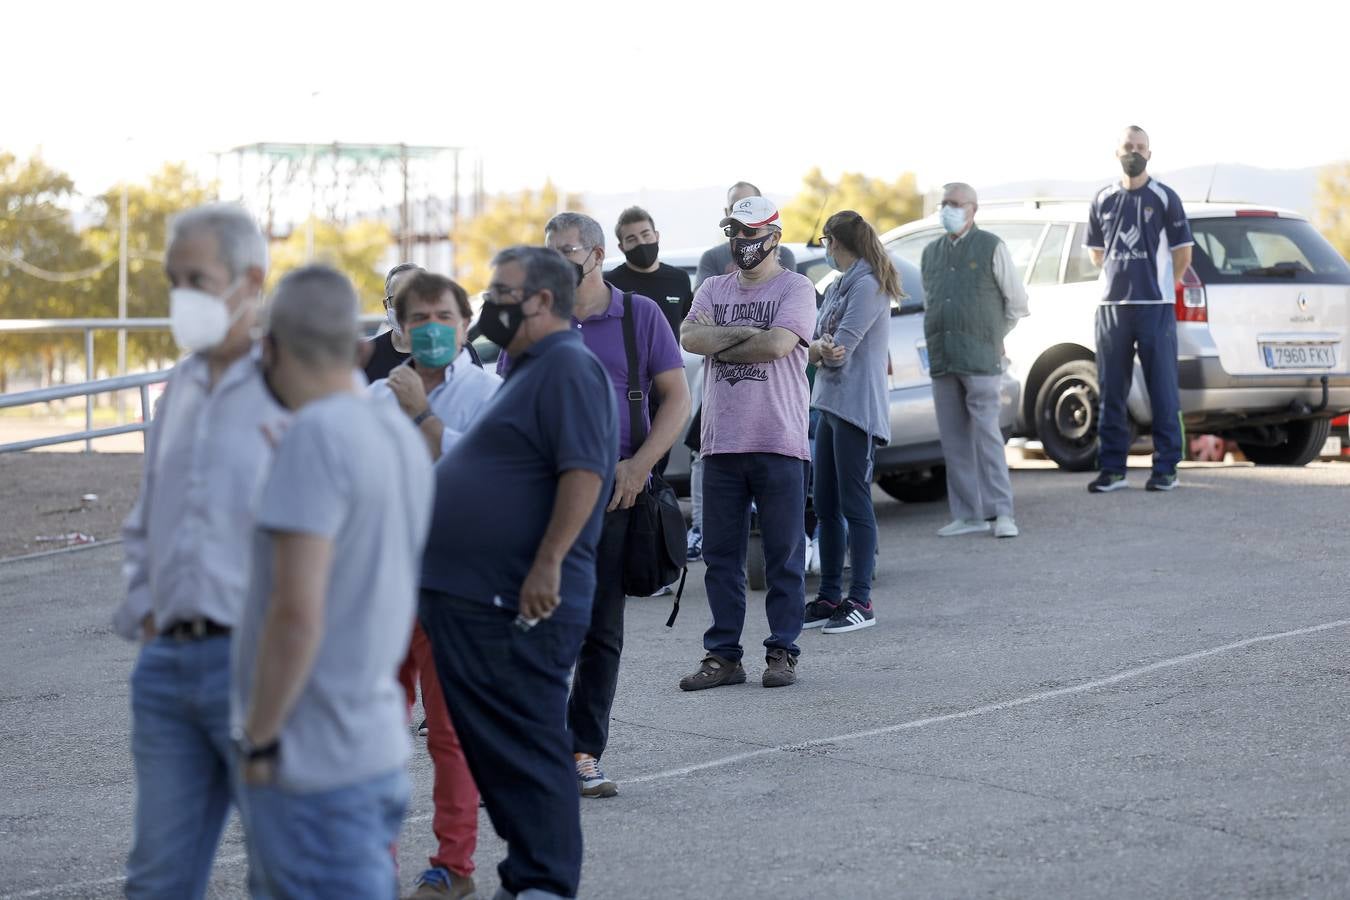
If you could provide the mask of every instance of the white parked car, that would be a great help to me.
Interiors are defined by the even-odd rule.
[[[1350,370],[1344,349],[1350,322],[1350,266],[1301,215],[1287,210],[1249,205],[1205,203],[1186,206],[1196,243],[1192,266],[1176,291],[1180,401],[1186,428],[1193,433],[1214,433],[1235,440],[1249,459],[1259,464],[1303,465],[1316,458],[1327,438],[1331,418],[1350,408]],[[1048,456],[1068,470],[1089,470],[1096,466],[1099,403],[1095,362],[1094,321],[1100,293],[1097,270],[1083,245],[1089,208],[1084,202],[1031,201],[981,206],[976,223],[1004,239],[1028,289],[1031,316],[1021,320],[1005,341],[1010,374],[1020,387],[1013,434],[1039,440]],[[887,232],[882,239],[891,255],[918,265],[924,247],[943,233],[935,216]],[[1138,364],[1127,408],[1139,433],[1148,432],[1152,414]]]

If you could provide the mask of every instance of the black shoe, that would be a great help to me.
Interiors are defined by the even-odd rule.
[[[1145,486],[1147,491],[1158,492],[1170,491],[1176,488],[1178,482],[1176,473],[1161,473],[1156,471],[1152,473]]]
[[[840,605],[839,601],[832,601],[822,597],[818,597],[806,605],[804,617],[803,629],[808,629],[820,627],[828,623]]]
[[[1127,477],[1123,474],[1101,472],[1095,480],[1088,485],[1088,491],[1094,493],[1104,493],[1124,489],[1128,487]]]
[[[839,634],[863,629],[876,624],[875,614],[870,603],[865,607],[850,599],[841,603],[830,620],[822,629],[822,634]]]
[[[428,729],[427,720],[424,718],[418,726],[416,732],[418,736],[425,737],[428,735]]]
[[[709,653],[704,659],[697,671],[681,679],[679,685],[683,691],[694,691],[726,685],[741,684],[746,681],[746,673],[740,661],[733,662]]]

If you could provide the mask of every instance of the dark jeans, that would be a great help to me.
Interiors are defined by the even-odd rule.
[[[877,529],[871,491],[872,472],[875,443],[868,433],[830,413],[823,413],[817,426],[814,455],[814,506],[820,525],[819,543],[821,563],[820,595],[831,600],[841,599],[845,545],[851,550],[853,562],[849,598],[864,606],[869,605],[877,542]]]
[[[611,709],[616,691],[624,634],[625,592],[623,588],[624,553],[631,510],[617,510],[605,514],[601,536],[597,546],[597,579],[590,624],[581,647],[567,709],[568,726],[572,733],[573,752],[589,754],[599,758],[607,745]]]
[[[1183,430],[1179,403],[1177,361],[1177,338],[1174,306],[1169,304],[1100,305],[1096,320],[1098,376],[1101,399],[1099,464],[1104,473],[1125,474],[1130,438],[1126,404],[1131,384],[1136,345],[1152,408],[1152,431],[1155,450],[1152,468],[1158,473],[1173,473],[1182,457]]]
[[[497,867],[503,887],[514,895],[531,888],[575,898],[583,859],[578,789],[566,719],[568,681],[586,630],[585,625],[543,620],[526,633],[514,627],[515,612],[423,589],[420,601],[420,622],[432,644],[437,673],[473,778],[478,786],[494,828],[507,845],[507,858]]]
[[[795,642],[803,627],[805,599],[803,529],[808,462],[772,453],[714,454],[704,459],[703,555],[706,565],[705,585],[713,620],[703,639],[706,651],[735,662],[743,656],[741,641],[746,605],[746,562],[752,500],[757,507],[763,542],[768,589],[765,604],[771,635],[763,642],[766,648],[784,648],[795,656],[800,652]]]

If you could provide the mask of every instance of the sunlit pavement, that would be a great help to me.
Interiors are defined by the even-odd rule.
[[[1026,465],[1013,474],[1021,538],[935,537],[948,518],[945,504],[903,506],[877,495],[883,543],[875,593],[879,625],[850,635],[804,634],[797,687],[761,689],[762,596],[752,596],[747,623],[748,685],[682,694],[675,682],[698,664],[707,611],[696,565],[677,626],[667,630],[668,599],[630,600],[623,672],[605,768],[621,785],[617,799],[582,803],[587,845],[582,898],[774,897],[1343,897],[1350,893],[1350,506],[1350,465],[1318,465],[1298,470],[1187,466],[1173,494],[1145,493],[1146,471],[1131,471],[1133,490],[1089,496],[1086,476]],[[134,652],[105,625],[120,593],[120,548],[114,545],[0,566],[0,897],[117,897],[132,812],[126,683]],[[407,889],[431,850],[429,765],[417,740],[413,800],[399,849]],[[212,896],[242,897],[244,866],[238,830],[232,825],[219,854]],[[483,817],[479,882],[490,897],[502,848]]]

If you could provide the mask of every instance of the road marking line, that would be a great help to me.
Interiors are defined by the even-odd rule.
[[[861,731],[762,748],[687,766],[657,772],[623,780],[626,786],[682,777],[702,771],[727,766],[762,756],[895,733],[995,713],[1060,697],[1083,693],[1205,658],[1259,644],[1308,635],[1349,626],[1350,618],[1304,628],[1257,636],[1159,661],[1080,684],[1037,693],[997,703],[987,704],[958,712],[922,718]],[[123,875],[96,880],[65,884],[4,895],[0,900],[19,900],[121,883]],[[229,867],[246,861],[246,854],[237,854],[216,859],[215,865]],[[404,824],[418,824],[431,820],[431,813],[405,817]]]

